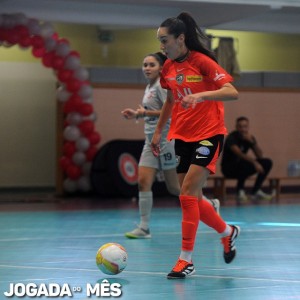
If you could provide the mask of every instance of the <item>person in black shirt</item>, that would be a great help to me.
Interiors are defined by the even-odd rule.
[[[263,157],[262,151],[255,138],[249,131],[249,119],[243,116],[236,119],[236,130],[230,133],[226,139],[224,146],[221,164],[221,170],[225,178],[233,178],[238,180],[237,185],[237,199],[238,203],[247,201],[248,199],[244,189],[245,182],[247,178],[257,173],[256,181],[252,189],[251,196],[252,200],[256,201],[259,200],[271,200],[272,196],[263,192],[261,189],[263,183],[270,171],[273,164],[271,159]],[[255,157],[248,154],[249,148],[254,153]]]

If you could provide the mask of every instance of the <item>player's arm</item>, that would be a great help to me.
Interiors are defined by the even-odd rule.
[[[166,101],[165,101],[161,111],[159,119],[151,142],[151,147],[152,151],[155,156],[158,156],[160,152],[160,148],[159,147],[161,138],[161,134],[165,126],[171,115],[172,110],[174,103],[174,98],[172,92],[168,89],[167,96]]]
[[[193,94],[185,96],[182,100],[181,102],[183,107],[187,108],[190,107],[194,108],[197,103],[202,102],[206,100],[221,101],[228,101],[237,100],[238,98],[238,92],[234,86],[230,83],[226,83],[219,89],[211,91],[206,91]]]
[[[245,160],[253,164],[254,168],[258,171],[256,172],[263,173],[264,171],[264,170],[260,164],[254,158],[247,154],[242,152],[239,147],[235,144],[234,144],[230,146],[231,151],[238,157],[243,160]]]

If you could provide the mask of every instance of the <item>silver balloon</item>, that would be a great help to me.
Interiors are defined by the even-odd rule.
[[[66,178],[68,179],[65,179],[63,183],[63,187],[66,192],[73,193],[77,191],[77,182],[73,180],[69,179],[71,178]]]
[[[89,73],[87,69],[82,67],[79,68],[74,71],[74,75],[73,76],[77,79],[83,81],[87,80],[89,77]]]
[[[59,43],[58,43],[55,49],[56,54],[59,56],[64,57],[68,55],[70,51],[70,47],[67,43],[63,42]]]
[[[77,151],[79,152],[75,152],[72,157],[72,161],[73,161],[75,165],[80,166],[84,164],[86,160],[86,156],[83,152]]]
[[[92,95],[91,97],[85,98],[84,97],[83,102],[91,104],[93,104],[94,101]]]
[[[51,24],[52,23],[46,22],[41,25],[40,26],[40,34],[43,38],[47,38],[52,36],[54,32],[54,30]]]
[[[89,85],[83,84],[80,88],[78,93],[80,97],[84,98],[88,98],[93,94],[93,90],[91,86]]]
[[[76,126],[70,125],[65,128],[63,134],[64,138],[69,141],[75,141],[81,136],[80,129]]]
[[[83,118],[81,114],[76,112],[72,112],[67,115],[67,120],[70,125],[77,125],[82,122]]]
[[[45,47],[48,52],[49,52],[55,49],[57,43],[56,40],[52,39],[54,38],[48,37],[50,38],[46,38],[45,41]]]
[[[76,148],[80,151],[84,152],[88,150],[90,146],[90,142],[87,138],[83,137],[80,137],[76,142]]]
[[[97,115],[94,111],[93,113],[85,117],[83,117],[83,120],[91,120],[89,121],[95,122],[97,119]]]
[[[18,13],[14,15],[15,17],[15,21],[17,25],[26,25],[28,22],[28,20],[26,16],[22,13]]]
[[[28,22],[27,26],[30,34],[33,35],[39,35],[40,33],[40,25],[38,20],[34,19],[29,19]]]
[[[66,58],[64,66],[68,69],[73,70],[77,69],[80,65],[80,59],[77,57],[73,55],[71,55]]]
[[[85,176],[81,176],[78,180],[77,182],[77,186],[80,191],[87,192],[91,190],[91,186],[90,182],[89,177]]]
[[[63,85],[61,86],[57,89],[57,99],[61,102],[66,102],[69,98],[71,95],[72,94],[68,92]]]

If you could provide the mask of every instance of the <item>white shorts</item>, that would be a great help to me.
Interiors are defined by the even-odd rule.
[[[177,165],[176,157],[175,153],[174,144],[174,140],[172,141],[167,141],[165,137],[162,138],[162,141],[160,145],[161,151],[159,157],[155,157],[152,152],[151,149],[150,145],[152,137],[152,135],[146,135],[145,143],[142,152],[139,163],[139,166],[141,166],[153,168],[159,170],[164,170],[175,169]]]

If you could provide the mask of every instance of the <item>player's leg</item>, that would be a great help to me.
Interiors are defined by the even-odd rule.
[[[264,170],[264,173],[260,173],[258,174],[254,185],[252,191],[252,198],[254,201],[261,200],[270,200],[272,199],[272,195],[266,193],[261,190],[262,185],[269,173],[272,167],[273,163],[271,159],[265,158],[261,158],[263,159],[257,159],[257,160],[262,166]]]
[[[130,232],[125,233],[125,236],[129,238],[151,238],[149,226],[150,219],[152,210],[153,202],[152,186],[154,181],[157,170],[159,167],[158,158],[154,157],[148,144],[149,143],[145,143],[140,160],[139,164],[138,175],[138,181],[139,197],[138,202],[139,206],[140,222],[136,228]]]

